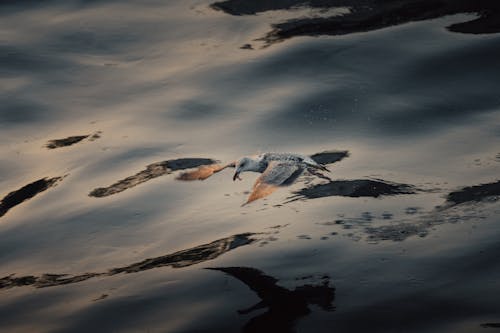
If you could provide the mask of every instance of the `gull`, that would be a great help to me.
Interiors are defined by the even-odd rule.
[[[261,174],[254,183],[252,191],[243,206],[273,193],[277,188],[293,184],[298,177],[306,170],[310,173],[321,178],[330,179],[317,171],[329,171],[326,167],[318,163],[308,156],[300,154],[290,153],[277,153],[270,152],[257,155],[246,156],[225,165],[215,164],[202,166],[195,170],[183,173],[176,178],[180,180],[203,180],[229,167],[236,168],[235,172],[233,176],[233,181],[237,180],[242,180],[239,174],[249,171],[261,173]]]

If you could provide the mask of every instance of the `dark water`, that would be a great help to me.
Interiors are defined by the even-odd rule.
[[[0,5],[0,332],[484,332],[498,329],[500,321],[500,242],[500,139],[500,10],[497,1],[412,0],[408,1],[243,1],[2,1]],[[268,151],[307,153],[332,171],[326,176],[304,175],[294,184],[241,208],[258,175],[245,172],[242,182],[233,182],[231,169],[224,170],[203,181],[181,182],[177,176],[194,167],[230,162],[241,156]]]

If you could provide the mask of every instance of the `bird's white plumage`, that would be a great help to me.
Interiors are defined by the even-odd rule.
[[[271,185],[280,186],[290,184],[301,174],[305,169],[302,165],[293,162],[287,161],[282,162],[280,161],[271,161],[266,169],[260,177],[261,181]]]

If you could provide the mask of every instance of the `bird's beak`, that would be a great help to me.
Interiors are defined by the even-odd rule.
[[[237,171],[236,171],[233,177],[233,181],[235,181],[237,179],[241,180],[240,176],[239,178],[239,173],[241,172]]]

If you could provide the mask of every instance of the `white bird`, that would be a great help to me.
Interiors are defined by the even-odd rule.
[[[237,168],[233,176],[233,182],[237,179],[241,180],[239,175],[243,172],[250,171],[261,173],[261,176],[256,180],[251,193],[244,205],[268,195],[275,191],[278,187],[290,185],[306,170],[315,175],[323,178],[327,178],[315,170],[329,171],[326,167],[316,162],[310,157],[305,155],[290,153],[268,153],[270,152],[252,156],[245,156],[234,162],[224,165],[217,164],[202,166],[195,170],[181,174],[177,179],[184,180],[203,180],[209,177],[213,174],[230,167]]]

